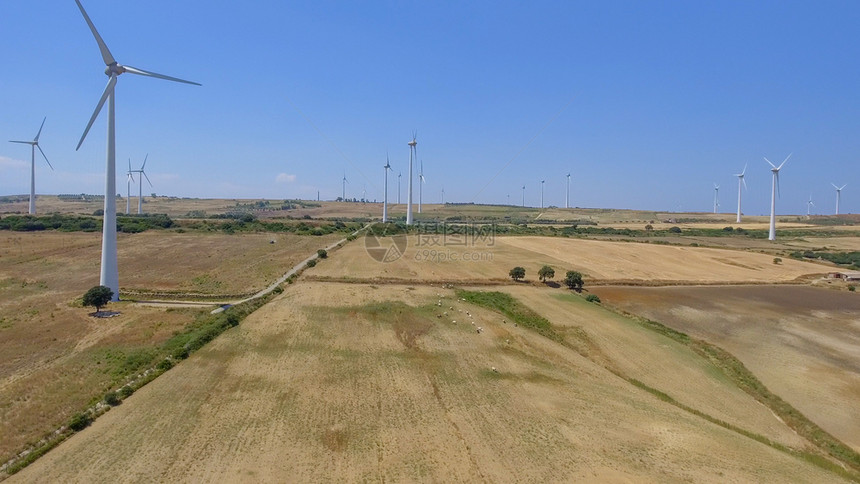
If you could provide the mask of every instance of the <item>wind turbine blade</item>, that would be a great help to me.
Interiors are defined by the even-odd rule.
[[[117,63],[103,40],[99,34],[79,0],[75,0],[98,45],[105,64],[109,66],[109,65]]]
[[[746,186],[745,180],[742,176],[741,179],[744,189],[747,189],[747,184]]]
[[[146,179],[152,188],[152,186],[153,186],[147,175],[146,176],[145,172],[141,171],[141,173]]]
[[[54,170],[52,166],[44,152],[41,147],[37,144],[34,145],[39,149],[45,160],[51,169]]]
[[[128,173],[131,174],[132,170],[131,165],[131,161],[129,157],[128,164]]]
[[[779,166],[777,169],[778,170],[782,168],[783,166],[788,160],[792,155],[794,153],[790,153],[785,159]]]
[[[745,170],[746,172],[747,166],[749,164],[745,164],[744,168],[740,176],[744,176],[745,174]]]
[[[125,71],[131,73],[146,76],[177,82],[190,84],[200,86],[202,86],[202,84],[195,82],[169,76],[164,75],[125,65],[123,66]]]
[[[141,169],[141,173],[144,170],[146,162],[148,158],[148,152],[145,157],[145,159],[143,163]]]
[[[39,138],[46,120],[46,116],[44,119],[43,117],[43,121],[37,134],[34,140],[34,142],[38,143]]]
[[[82,135],[76,148],[76,152],[80,148],[90,129],[107,99],[112,93],[115,87],[116,81],[116,75],[111,75],[108,83]]]
[[[776,166],[765,157],[764,156],[764,160],[771,166],[773,167],[771,168],[776,168]]]
[[[19,141],[11,140],[8,142],[23,144],[28,144],[32,145],[33,143],[34,142],[26,141]]]
[[[780,186],[779,179],[779,175],[778,170],[775,175],[776,177],[777,194],[780,199],[781,197]]]

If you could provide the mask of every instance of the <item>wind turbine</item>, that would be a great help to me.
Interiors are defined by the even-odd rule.
[[[423,160],[420,161],[419,176],[419,194],[418,209],[418,213],[422,213],[422,198],[423,186],[426,182],[423,173]]]
[[[126,214],[130,214],[130,185],[134,180],[133,175],[133,171],[131,168],[131,161],[129,157],[129,163],[127,175],[127,199]]]
[[[718,210],[719,205],[718,196],[719,186],[715,182],[714,186],[715,192],[713,213],[716,214]]]
[[[45,117],[35,138],[31,141],[9,141],[13,143],[26,144],[31,145],[31,170],[30,189],[29,210],[29,214],[35,214],[35,151],[37,147],[52,170],[53,168],[44,152],[39,145],[39,140],[42,129],[47,118]]]
[[[544,188],[545,180],[541,180],[541,196],[540,201],[541,199],[540,206],[542,210],[544,207]]]
[[[570,187],[570,183],[571,175],[569,172],[567,175],[567,184],[566,199],[565,208],[570,208],[569,203]]]
[[[384,193],[383,214],[382,221],[383,223],[387,222],[388,218],[388,203],[387,199],[388,195],[388,182],[387,175],[389,170],[391,170],[390,162],[387,154],[386,160],[386,164],[384,167]]]
[[[139,173],[139,190],[138,205],[138,209],[137,213],[142,215],[142,181],[145,177],[152,188],[152,183],[148,177],[145,173],[144,169],[148,158],[148,154],[147,154],[141,167],[139,170],[130,170],[130,172]]]
[[[413,225],[412,203],[413,195],[412,197],[413,189],[413,159],[417,159],[417,139],[416,141],[417,132],[413,132],[413,139],[408,144],[410,148],[409,167],[408,184],[407,207],[407,216],[406,225]]]
[[[444,205],[445,203],[444,199],[444,195],[445,191],[443,186],[441,189],[441,204]]]
[[[345,193],[345,184],[349,183],[344,173],[342,180],[342,201],[346,202]]]
[[[397,200],[398,205],[401,204],[401,184],[402,172],[399,172],[398,177],[398,196]]]
[[[815,206],[814,205],[812,198],[812,194],[810,194],[809,199],[807,203],[807,218],[810,218],[811,212],[811,207]]]
[[[738,185],[738,201],[737,216],[736,223],[741,223],[741,195],[742,183],[744,188],[746,188],[745,179],[744,181],[745,171],[747,166],[746,164],[741,174],[734,174],[739,178]]]
[[[841,187],[836,186],[835,184],[831,183],[832,185],[836,190],[837,195],[836,202],[836,210],[835,215],[839,215],[839,208],[841,196],[841,191],[848,185],[846,184]],[[33,202],[31,200],[31,207]]]
[[[781,164],[777,167],[765,157],[765,161],[773,168],[771,170],[773,174],[772,189],[771,211],[770,218],[770,226],[768,239],[772,241],[775,240],[775,204],[776,198],[779,188],[779,172],[780,170],[792,155],[790,153]]]
[[[197,85],[201,84],[120,64],[116,61],[90,19],[79,0],[75,0],[88,26],[98,45],[103,60],[107,67],[103,72],[110,77],[107,85],[81,137],[76,150],[79,149],[106,101],[108,101],[106,175],[100,279],[100,285],[109,287],[113,292],[113,301],[119,300],[119,292],[117,250],[116,219],[115,118],[115,88],[118,76],[126,72],[134,74],[183,83]]]
[[[524,207],[525,191],[525,185],[523,185],[522,188],[522,207]]]

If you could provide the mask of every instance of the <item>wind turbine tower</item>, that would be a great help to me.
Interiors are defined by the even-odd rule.
[[[384,167],[384,194],[383,213],[382,222],[384,223],[388,221],[388,205],[387,201],[388,193],[388,182],[387,175],[389,170],[391,170],[390,163],[387,155],[386,165]]]
[[[134,180],[133,176],[133,172],[131,168],[131,161],[129,157],[129,162],[127,176],[127,195],[126,214],[130,214],[130,185]]]
[[[29,210],[29,214],[33,215],[35,213],[35,151],[37,147],[52,171],[53,169],[44,152],[39,145],[39,140],[42,129],[47,118],[45,117],[35,138],[31,141],[9,141],[13,143],[26,144],[31,145],[31,170],[30,187]]]
[[[770,224],[769,235],[768,239],[772,241],[775,240],[775,204],[776,198],[779,188],[779,171],[781,169],[791,156],[791,154],[777,167],[765,157],[765,161],[773,168],[771,170],[773,175],[772,188],[772,196],[771,205]]]
[[[812,198],[812,194],[810,194],[809,199],[807,203],[807,218],[810,218],[811,212],[811,207],[815,206],[814,205]]]
[[[424,160],[420,161],[419,175],[419,194],[418,209],[418,213],[422,213],[422,201],[423,185],[426,181],[423,174],[423,161]]]
[[[523,185],[522,188],[522,207],[524,207],[525,191],[525,185]]]
[[[715,191],[714,204],[713,212],[715,215],[718,211],[719,204],[718,197],[719,186],[715,182],[714,187]]]
[[[746,164],[741,174],[734,174],[739,178],[738,185],[738,201],[737,216],[736,223],[741,223],[741,214],[742,216],[741,207],[741,198],[742,184],[744,189],[746,188],[745,179],[744,181],[745,171],[747,167]]]
[[[413,197],[413,159],[417,159],[417,141],[416,139],[417,133],[413,132],[413,139],[408,144],[410,148],[409,167],[407,195],[407,216],[406,225],[413,225],[412,203]]]
[[[444,193],[445,195],[444,187],[442,187],[441,190],[441,204],[443,205],[445,204]]]
[[[540,204],[540,208],[543,209],[544,207],[544,188],[545,180],[541,180],[541,191]]]
[[[398,177],[398,194],[397,201],[398,205],[401,204],[401,184],[402,172],[399,172]]]
[[[81,4],[80,0],[75,0],[97,44],[106,67],[104,73],[109,76],[109,80],[101,97],[83,133],[76,149],[79,149],[106,101],[108,103],[106,173],[101,263],[100,278],[100,284],[109,287],[113,292],[113,301],[119,301],[119,292],[117,250],[116,217],[115,118],[115,88],[118,77],[124,73],[128,73],[188,84],[199,85],[201,84],[140,69],[131,66],[119,64],[114,58]]]
[[[344,174],[342,180],[342,196],[341,198],[343,202],[346,202],[345,193],[345,186],[348,182],[344,171]]]
[[[137,213],[142,215],[142,182],[143,178],[147,178],[146,179],[152,188],[151,180],[149,180],[147,175],[146,175],[144,170],[146,162],[148,158],[148,154],[147,154],[143,163],[140,169],[133,172],[139,173],[139,190],[138,205],[138,209]]]
[[[571,175],[569,172],[567,175],[567,184],[566,197],[565,208],[570,208],[569,203],[570,187],[570,183]]]
[[[836,202],[836,208],[835,215],[839,215],[839,208],[841,196],[841,191],[848,185],[846,184],[841,187],[839,187],[832,183],[832,185],[836,190],[837,195]],[[31,200],[31,204],[32,206],[32,202]]]

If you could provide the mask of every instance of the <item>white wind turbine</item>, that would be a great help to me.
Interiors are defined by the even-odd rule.
[[[792,155],[790,153],[781,164],[777,167],[765,157],[765,161],[773,168],[771,170],[773,175],[772,188],[772,196],[771,205],[770,224],[769,235],[768,239],[772,241],[775,240],[775,203],[777,194],[779,190],[779,172],[780,170]]]
[[[418,209],[418,213],[422,213],[423,186],[426,182],[425,178],[423,174],[423,160],[420,161],[419,176],[418,174],[419,180],[419,194]]]
[[[526,187],[524,184],[522,187],[522,207],[524,207],[525,191]]]
[[[344,171],[344,174],[342,180],[342,196],[341,198],[344,203],[346,201],[345,194],[345,186],[348,182]]]
[[[814,205],[812,198],[812,194],[810,194],[809,199],[807,203],[807,218],[810,218],[811,212],[811,207],[815,206]]]
[[[567,184],[566,197],[565,208],[570,208],[569,203],[570,187],[570,183],[571,175],[569,172],[567,175]]]
[[[115,121],[115,88],[118,76],[126,72],[139,75],[195,85],[201,84],[120,64],[116,61],[90,19],[79,0],[75,0],[89,28],[97,43],[106,66],[105,74],[109,76],[109,81],[83,133],[76,149],[79,149],[106,101],[108,102],[106,176],[100,279],[100,285],[109,287],[113,292],[113,301],[119,300],[118,266],[117,257],[116,212]]]
[[[831,183],[832,185],[836,190],[837,195],[836,202],[836,210],[835,215],[839,215],[839,208],[841,196],[841,191],[848,185],[846,184],[841,187],[836,186],[835,184]]]
[[[399,172],[398,177],[398,194],[397,201],[398,205],[401,204],[401,184],[402,172]]]
[[[734,174],[739,178],[738,185],[738,201],[737,216],[736,223],[741,223],[741,214],[742,216],[741,207],[741,198],[742,184],[744,189],[746,186],[744,177],[747,166],[746,164],[741,174]]]
[[[31,141],[18,141],[12,140],[11,143],[27,144],[31,145],[31,168],[30,187],[29,210],[29,214],[35,214],[35,151],[37,147],[43,156],[49,167],[53,170],[53,168],[44,152],[39,145],[39,138],[46,120],[46,117],[45,117],[35,138]]]
[[[413,159],[417,159],[417,139],[416,141],[417,132],[413,132],[413,139],[408,144],[410,148],[409,167],[407,195],[407,216],[406,225],[413,225],[412,203],[413,197]]]
[[[129,157],[129,163],[127,175],[127,199],[126,214],[130,214],[130,186],[132,182],[134,182],[133,174],[133,170],[131,168],[131,161]]]
[[[544,188],[545,180],[541,180],[541,191],[540,204],[540,208],[543,209],[544,207]]]
[[[148,154],[147,154],[141,167],[139,170],[130,170],[130,172],[137,173],[139,174],[139,190],[138,205],[138,209],[137,213],[142,215],[142,182],[145,177],[152,188],[152,183],[148,177],[145,173],[144,169],[148,158]]]
[[[391,169],[390,162],[387,155],[386,160],[386,164],[384,167],[384,194],[383,213],[382,222],[384,223],[388,221],[388,181],[387,174]]]
[[[719,203],[718,196],[719,186],[715,182],[714,187],[715,191],[713,212],[715,215],[718,211]]]

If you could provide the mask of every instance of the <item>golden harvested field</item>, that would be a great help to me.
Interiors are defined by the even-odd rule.
[[[828,271],[828,266],[788,259],[777,265],[771,255],[732,250],[546,237],[497,236],[490,244],[478,242],[466,245],[431,246],[414,235],[409,240],[404,256],[390,263],[378,262],[365,252],[365,243],[353,243],[342,249],[338,257],[309,271],[311,275],[334,278],[383,279],[425,281],[453,281],[506,280],[510,269],[516,266],[525,267],[527,279],[536,280],[539,268],[546,264],[556,268],[556,280],[563,279],[566,270],[582,271],[586,278],[614,281],[637,281],[641,282],[680,281],[691,283],[755,282],[786,282],[810,274],[820,274]]]
[[[555,296],[564,290],[517,288],[525,299],[549,306],[548,316],[569,343],[583,338],[576,330],[580,324],[593,343],[589,357],[522,327],[504,323],[497,313],[454,300],[451,291],[432,287],[380,286],[304,282],[288,287],[284,294],[143,389],[62,445],[11,478],[10,482],[184,481],[189,482],[259,481],[271,482],[416,481],[466,482],[483,481],[543,481],[840,482],[838,477],[797,458],[665,402],[606,369],[614,366],[644,375],[647,364],[663,370],[691,364],[687,374],[658,381],[658,388],[708,412],[719,409],[693,394],[702,389],[739,407],[733,422],[792,445],[798,442],[779,423],[682,347],[649,335],[658,348],[623,362],[623,321],[581,300]],[[457,323],[435,316],[448,307]],[[687,390],[683,378],[691,376],[702,381]],[[477,334],[469,319],[486,330]],[[444,306],[435,306],[441,293]]]
[[[860,365],[860,296],[854,293],[809,287],[764,287],[674,287],[658,288],[602,287],[592,289],[604,302],[664,323],[678,330],[721,346],[736,356],[772,390],[823,428],[860,452]]]
[[[110,305],[107,309],[121,312],[120,317],[94,318],[87,315],[93,310],[74,304],[87,290],[98,283],[101,233],[64,233],[56,232],[18,233],[2,232],[0,236],[0,461],[4,462],[13,454],[53,430],[117,383],[115,375],[120,367],[136,355],[143,358],[194,319],[201,309],[170,309],[141,306],[125,302]],[[132,235],[121,235],[119,242],[120,283],[123,288],[219,295],[254,292],[274,281],[291,267],[339,236],[305,237],[290,235],[177,234],[160,230]]]

